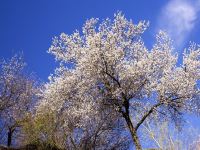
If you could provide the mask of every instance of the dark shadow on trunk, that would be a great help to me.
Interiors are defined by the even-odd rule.
[[[12,144],[12,137],[15,130],[15,128],[11,127],[8,129],[7,138],[7,145],[9,148]]]

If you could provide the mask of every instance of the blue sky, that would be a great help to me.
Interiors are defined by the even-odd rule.
[[[186,46],[190,40],[200,44],[198,36],[200,32],[199,21],[199,12],[200,0],[193,1],[191,0],[168,0],[170,1],[162,0],[83,0],[34,0],[30,1],[24,0],[0,0],[0,58],[10,58],[15,52],[23,51],[25,58],[30,70],[34,72],[41,80],[46,81],[49,74],[52,73],[55,67],[54,58],[46,52],[50,46],[53,37],[58,35],[62,32],[69,34],[73,32],[76,28],[80,30],[85,20],[94,17],[102,19],[108,17],[112,18],[114,13],[121,10],[127,18],[131,19],[136,23],[140,20],[146,20],[150,22],[150,27],[143,36],[148,47],[151,47],[155,39],[155,33],[160,29],[166,30],[174,40],[178,51]]]
[[[46,81],[49,74],[53,72],[55,65],[53,56],[46,53],[51,44],[52,38],[62,32],[69,34],[73,32],[76,28],[80,30],[85,20],[94,17],[102,19],[108,17],[112,18],[114,13],[121,10],[127,18],[131,19],[136,23],[140,20],[146,20],[150,22],[150,26],[144,35],[145,42],[151,48],[155,38],[155,34],[160,28],[168,31],[172,38],[176,39],[175,45],[177,45],[178,50],[186,46],[190,40],[200,43],[200,39],[198,37],[200,30],[198,26],[199,14],[198,6],[200,5],[200,1],[178,0],[172,0],[168,1],[164,0],[100,0],[44,0],[34,0],[30,1],[24,0],[0,0],[0,58],[10,58],[15,52],[23,51],[25,58],[30,70],[34,72],[41,80]]]

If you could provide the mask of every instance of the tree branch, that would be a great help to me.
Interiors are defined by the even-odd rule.
[[[140,126],[146,119],[154,110],[155,109],[164,103],[161,102],[159,103],[158,103],[152,106],[150,110],[144,114],[144,116],[142,118],[137,124],[135,128],[136,131]]]
[[[170,100],[168,100],[165,102],[163,101],[156,104],[152,106],[150,110],[146,112],[142,118],[137,124],[135,128],[137,130],[140,126],[146,119],[151,113],[153,113],[154,110],[156,110],[156,108],[164,104],[175,103],[177,102],[175,101],[182,98],[186,98],[186,96],[182,97],[177,97]],[[178,101],[177,103],[179,103]]]

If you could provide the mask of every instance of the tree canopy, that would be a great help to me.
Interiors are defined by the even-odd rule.
[[[94,18],[87,20],[83,27],[81,32],[77,31],[70,35],[63,33],[58,37],[55,37],[51,46],[48,52],[54,55],[56,60],[60,62],[60,66],[55,69],[55,73],[49,76],[49,83],[46,83],[42,92],[42,99],[37,108],[38,113],[51,110],[56,113],[58,117],[62,117],[63,123],[61,126],[67,130],[71,142],[74,146],[79,143],[85,135],[97,127],[87,128],[89,123],[97,124],[98,120],[107,119],[113,123],[112,125],[121,125],[120,131],[130,131],[133,142],[138,150],[142,149],[138,134],[141,125],[149,118],[153,121],[155,117],[162,121],[163,116],[168,119],[174,121],[177,126],[181,119],[182,114],[186,112],[199,112],[198,100],[199,88],[198,84],[200,76],[200,49],[198,45],[194,43],[190,44],[189,48],[184,51],[183,55],[178,55],[173,48],[173,43],[164,31],[160,31],[156,36],[156,41],[151,50],[147,48],[141,36],[148,27],[148,22],[142,21],[137,24],[133,24],[132,20],[127,20],[121,12],[114,15],[114,20],[106,19],[99,23],[99,20]],[[73,123],[73,130],[69,130]],[[105,125],[110,123],[105,120]],[[181,57],[181,62],[177,60]],[[101,136],[97,134],[96,138]],[[112,126],[113,130],[116,127]]]

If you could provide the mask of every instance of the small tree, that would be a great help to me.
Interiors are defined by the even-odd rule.
[[[1,62],[0,67],[1,72],[0,75],[0,116],[1,124],[4,124],[4,132],[7,132],[7,147],[11,146],[13,136],[16,130],[21,126],[21,122],[26,115],[28,111],[30,111],[31,106],[33,103],[34,94],[36,91],[35,87],[35,83],[31,76],[27,75],[24,70],[25,64],[21,55],[15,55],[9,60],[5,61],[5,60]]]
[[[58,146],[55,140],[56,140],[56,136],[60,136],[56,133],[57,128],[57,126],[56,128],[57,123],[55,123],[55,116],[53,113],[49,112],[48,113],[44,113],[41,115],[37,115],[35,116],[32,114],[27,115],[27,116],[24,122],[23,120],[22,126],[23,124],[22,128],[23,138],[22,136],[21,144],[26,145],[33,145],[39,148],[40,149],[51,149],[50,147],[58,149]]]
[[[72,35],[67,35],[63,33],[59,37],[55,37],[48,53],[55,55],[56,59],[61,62],[60,68],[56,69],[56,73],[50,77],[50,81],[46,86],[45,95],[50,98],[44,100],[40,105],[47,105],[54,110],[59,110],[63,105],[68,109],[72,109],[71,113],[75,116],[86,113],[91,115],[95,114],[99,105],[103,105],[105,109],[112,110],[111,112],[118,113],[118,117],[125,121],[137,150],[143,149],[142,148],[137,132],[146,119],[152,117],[159,112],[166,115],[177,123],[181,118],[182,113],[187,109],[196,107],[191,107],[198,93],[198,88],[197,83],[200,76],[200,50],[198,46],[193,44],[184,52],[182,64],[177,66],[178,55],[173,53],[173,49],[171,41],[164,32],[160,32],[156,37],[157,41],[150,51],[145,46],[141,36],[148,26],[146,22],[140,22],[136,25],[129,21],[120,13],[114,15],[114,20],[107,19],[98,25],[98,19],[93,18],[85,22],[82,33],[75,31]],[[78,103],[85,106],[80,110]]]

